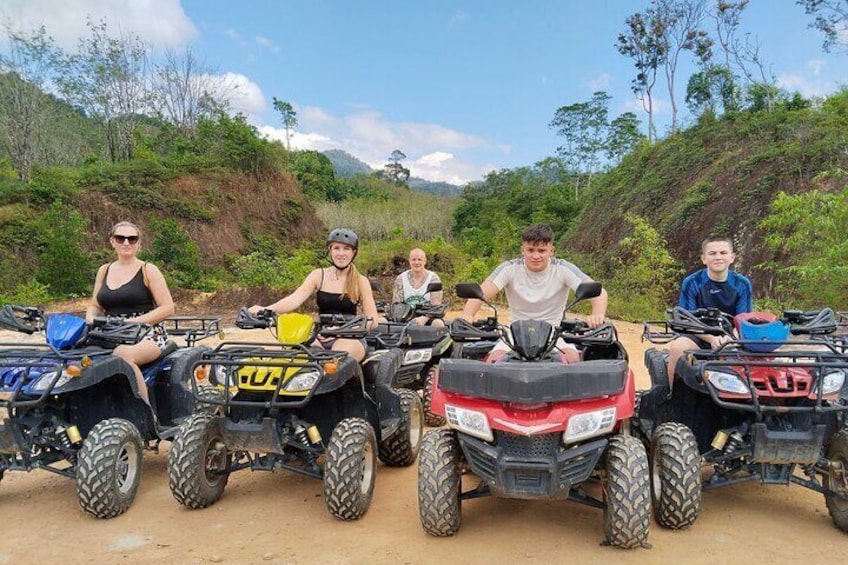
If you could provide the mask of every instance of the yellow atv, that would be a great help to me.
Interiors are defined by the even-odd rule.
[[[169,485],[176,500],[190,508],[205,508],[220,499],[231,472],[243,469],[272,471],[283,469],[323,480],[324,501],[330,513],[341,520],[357,520],[367,511],[373,494],[377,456],[388,465],[410,465],[415,461],[423,429],[423,411],[419,397],[413,390],[396,390],[379,381],[392,378],[377,375],[376,364],[366,362],[363,366],[345,353],[309,346],[318,332],[327,337],[362,339],[366,334],[364,317],[323,319],[319,330],[311,317],[300,314],[285,314],[276,319],[270,310],[253,317],[243,308],[236,321],[239,328],[276,328],[276,342],[224,342],[194,364],[193,385],[198,401],[217,405],[217,413],[197,413],[182,425],[173,443],[168,462]],[[200,393],[207,381],[226,392],[216,399]]]

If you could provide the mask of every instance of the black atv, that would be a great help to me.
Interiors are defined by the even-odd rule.
[[[331,515],[343,520],[359,519],[368,509],[373,493],[377,456],[387,465],[406,466],[415,462],[423,429],[421,401],[414,391],[392,387],[394,372],[401,361],[396,355],[392,362],[375,363],[369,358],[362,365],[345,353],[310,346],[317,334],[327,338],[365,338],[365,317],[322,316],[317,326],[309,316],[288,313],[277,318],[269,309],[252,315],[242,308],[235,324],[242,328],[276,328],[277,342],[225,342],[195,361],[198,378],[193,384],[198,392],[206,381],[226,392],[218,401],[201,397],[197,400],[217,405],[220,415],[196,414],[183,424],[172,446],[168,464],[169,485],[176,500],[193,509],[209,507],[221,497],[232,472],[244,469],[271,471],[283,469],[322,480],[325,503]]]
[[[400,351],[401,362],[395,373],[394,386],[420,391],[422,398],[425,423],[429,426],[442,426],[445,422],[444,418],[434,413],[430,410],[433,375],[440,359],[450,355],[453,343],[447,328],[444,324],[432,325],[432,321],[443,320],[447,306],[424,303],[412,305],[403,302],[391,303],[378,303],[378,310],[388,321],[379,324],[377,329],[368,333],[367,340],[369,346],[379,351],[392,350]],[[429,283],[426,293],[442,291],[442,283]],[[424,325],[417,324],[415,318],[426,318],[428,323]],[[375,290],[379,292],[379,287],[375,285]]]
[[[845,427],[847,406],[845,395],[848,366],[848,350],[844,338],[832,335],[838,326],[832,309],[810,312],[788,311],[779,319],[771,313],[757,312],[728,317],[716,309],[702,309],[691,312],[678,307],[668,311],[666,321],[646,322],[643,338],[662,345],[681,334],[727,336],[731,340],[713,350],[690,350],[675,366],[673,386],[669,387],[667,375],[667,352],[652,348],[644,356],[653,386],[640,397],[633,426],[649,447],[653,484],[653,503],[656,520],[666,528],[685,528],[694,522],[700,511],[701,491],[750,481],[780,485],[797,484],[822,493],[835,525],[848,532],[848,431]],[[701,466],[711,469],[706,479],[701,480]]]
[[[218,319],[182,317],[171,323],[171,334],[184,336],[188,347],[180,348],[171,341],[156,361],[142,367],[149,394],[150,406],[139,396],[135,377],[129,363],[111,354],[112,348],[123,343],[134,343],[143,338],[150,329],[148,325],[127,323],[118,318],[97,318],[88,330],[83,319],[69,314],[44,315],[39,309],[7,305],[0,312],[0,327],[30,334],[45,331],[46,343],[0,343],[0,480],[5,471],[28,471],[42,469],[76,480],[80,507],[97,518],[110,518],[125,512],[133,501],[141,478],[143,448],[158,449],[159,441],[173,438],[180,423],[195,410],[195,402],[189,383],[189,373],[194,362],[209,348],[195,345],[197,341],[218,332]],[[198,322],[191,327],[186,327],[189,320]]]

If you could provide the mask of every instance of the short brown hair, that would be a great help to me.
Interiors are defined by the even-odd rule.
[[[551,243],[554,238],[554,233],[551,227],[546,224],[540,223],[533,223],[524,230],[522,237],[522,242],[535,243]]]
[[[717,242],[725,242],[729,244],[731,252],[733,252],[734,248],[733,242],[731,238],[726,236],[714,235],[710,235],[703,240],[701,246],[701,253],[704,254],[706,250],[706,246],[710,243]]]

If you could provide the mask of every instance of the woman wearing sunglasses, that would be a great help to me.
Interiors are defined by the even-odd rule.
[[[102,265],[97,273],[91,302],[86,311],[86,321],[90,324],[95,316],[118,316],[126,318],[128,322],[144,323],[152,326],[152,330],[140,342],[130,345],[120,345],[114,349],[114,354],[124,359],[133,367],[140,396],[149,403],[148,392],[139,366],[157,359],[169,339],[161,321],[174,314],[174,303],[163,275],[156,266],[140,260],[137,256],[140,246],[141,231],[134,223],[123,221],[113,225],[110,236],[110,242],[117,255],[116,261]]]

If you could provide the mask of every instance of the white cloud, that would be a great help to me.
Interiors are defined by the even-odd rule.
[[[138,35],[142,40],[154,47],[180,46],[187,43],[197,35],[197,30],[182,8],[179,0],[4,0],[0,9],[0,18],[8,20],[14,28],[25,31],[35,29],[42,24],[59,46],[67,50],[74,50],[79,39],[88,35],[87,20],[107,22],[109,32],[115,34],[126,33]]]
[[[266,37],[262,36],[256,36],[256,43],[262,47],[270,50],[275,53],[280,53],[280,47],[272,41]]]
[[[832,81],[816,78],[812,80],[803,75],[786,72],[779,74],[777,78],[777,86],[791,92],[799,91],[804,98],[821,97],[833,92],[836,90],[836,84]]]
[[[821,75],[822,71],[826,66],[827,63],[824,60],[818,59],[807,61],[806,66],[815,77]]]
[[[209,84],[216,98],[228,100],[233,112],[240,112],[246,115],[250,123],[257,123],[258,117],[267,107],[267,103],[260,87],[244,75],[239,73],[228,72],[221,75],[210,76],[204,75],[201,79],[205,84]]]
[[[348,152],[376,169],[382,168],[393,150],[400,148],[408,157],[404,164],[410,170],[412,175],[430,180],[461,184],[478,179],[492,168],[481,168],[466,154],[472,150],[493,150],[507,153],[509,148],[495,147],[481,138],[438,125],[408,122],[391,122],[373,109],[359,109],[347,115],[335,116],[321,108],[311,106],[299,107],[295,105],[298,119],[298,127],[290,141],[293,148],[323,150],[337,148]],[[285,130],[275,126],[264,126],[259,128],[262,133],[270,138],[285,141]]]
[[[611,76],[607,73],[602,73],[602,74],[594,78],[587,81],[587,84],[593,92],[604,90],[610,87],[611,81]]]

